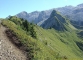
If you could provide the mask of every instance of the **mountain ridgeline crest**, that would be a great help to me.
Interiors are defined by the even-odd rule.
[[[61,15],[60,14],[60,13],[55,10],[53,10],[49,18],[41,25],[42,27],[47,29],[50,28],[54,28],[55,30],[62,31],[66,30],[65,24],[67,23],[65,18]]]
[[[81,4],[80,4],[76,6],[73,6],[69,5],[71,6],[60,7],[47,10],[41,11],[34,11],[30,13],[28,13],[24,11],[17,14],[16,15],[17,17],[25,19],[29,21],[30,22],[32,22],[40,26],[43,22],[49,18],[52,11],[54,10],[59,11],[62,15],[67,17],[70,21],[73,21],[71,22],[73,25],[74,26],[77,28],[78,25],[78,29],[81,25],[82,27],[83,25],[81,22],[83,22],[83,16],[82,18],[83,14],[83,3]]]

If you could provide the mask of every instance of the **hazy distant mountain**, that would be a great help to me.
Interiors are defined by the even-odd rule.
[[[83,3],[78,5],[76,6],[82,8],[83,8]]]
[[[45,20],[49,17],[52,10],[46,10],[48,11],[44,11],[38,12],[40,11],[36,11],[29,13],[28,13],[24,11],[17,14],[16,16],[20,18],[23,18],[29,21],[30,22],[38,23],[43,20]]]
[[[32,21],[37,19],[39,15],[40,12],[36,11],[29,13],[28,13],[24,11],[19,13],[16,15],[16,16],[20,18],[23,18],[29,21],[29,22],[33,22]]]
[[[57,8],[52,9],[44,11],[38,12],[40,11],[36,11],[29,13],[28,13],[24,11],[20,13],[19,13],[15,16],[26,19],[30,22],[33,22],[39,24],[37,25],[41,25],[43,22],[49,18],[52,11],[52,10],[56,10],[60,12],[61,14],[65,16],[71,20],[76,21],[83,21],[83,16],[82,18],[83,14],[83,4],[80,4],[75,7],[73,6],[68,6]],[[81,25],[80,23],[79,25]]]

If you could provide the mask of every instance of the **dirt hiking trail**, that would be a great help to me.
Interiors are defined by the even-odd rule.
[[[26,54],[25,54],[12,43],[11,42],[8,38],[5,33],[6,29],[5,27],[1,25],[0,28],[0,60],[26,60]]]

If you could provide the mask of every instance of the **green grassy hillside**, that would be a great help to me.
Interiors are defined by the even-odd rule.
[[[71,60],[73,59],[76,60],[76,59],[79,60],[77,59],[81,60],[79,59],[83,57],[82,56],[83,53],[82,52],[77,45],[76,42],[80,42],[81,40],[82,39],[78,38],[76,33],[74,32],[76,31],[67,32],[69,31],[62,32],[54,31],[56,30],[52,29],[45,30],[39,27],[36,27],[37,31],[38,38],[40,41],[41,42],[47,46],[44,46],[49,53],[50,53],[52,50],[53,54],[50,54],[55,57],[58,53],[60,56],[58,57],[64,57],[65,58],[66,57]],[[50,50],[49,51],[49,49],[50,49]],[[53,55],[54,54],[56,55]],[[47,56],[47,55],[46,54],[46,56]],[[45,56],[44,55],[44,57],[45,57]]]
[[[78,31],[70,24],[67,25],[70,26],[66,28],[69,30],[65,31],[58,31],[52,28],[53,29],[44,29],[36,25],[31,24],[28,26],[33,26],[34,28],[33,27],[34,31],[32,32],[35,32],[36,37],[35,39],[32,35],[34,34],[32,33],[31,35],[31,30],[27,31],[27,29],[25,29],[25,26],[24,28],[22,24],[23,22],[24,21],[19,18],[13,17],[13,19],[4,20],[3,19],[2,24],[6,26],[11,30],[14,32],[21,42],[26,48],[26,51],[28,55],[27,54],[28,58],[30,58],[32,60],[83,60],[83,39],[82,41],[81,37],[78,36],[77,32],[80,32]]]

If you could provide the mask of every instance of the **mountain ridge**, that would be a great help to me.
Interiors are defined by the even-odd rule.
[[[48,28],[46,29],[50,28],[54,28],[55,30],[62,31],[66,30],[65,24],[67,24],[66,19],[63,17],[62,16],[60,13],[55,10],[53,10],[49,18],[41,25],[43,28]]]
[[[8,27],[8,30],[9,28],[12,32],[13,33],[20,39],[18,39],[22,44],[23,45],[25,46],[21,48],[25,50],[23,51],[26,51],[28,56],[27,57],[31,60],[66,60],[64,59],[69,60],[73,60],[71,59],[77,60],[75,59],[79,60],[83,60],[83,46],[82,48],[83,43],[82,41],[83,37],[81,37],[82,35],[80,31],[81,30],[74,30],[73,28],[69,28],[73,26],[69,25],[69,22],[68,25],[64,26],[69,30],[59,31],[58,30],[51,28],[53,29],[43,29],[42,27],[35,25],[31,24],[33,23],[26,22],[26,20],[19,18],[18,18],[14,16],[13,16],[8,19],[3,20],[2,23],[4,26]],[[64,23],[59,20],[57,18],[57,16],[53,15],[55,16],[50,17],[54,19],[52,20],[50,20],[54,22],[54,23],[54,24],[58,22],[59,23],[60,21],[60,25],[62,22],[62,25],[59,26],[62,26],[64,24],[66,23]],[[33,36],[31,36],[35,33],[36,33],[37,38],[33,38]],[[33,29],[31,29],[32,27],[33,25]],[[28,28],[30,28],[29,30],[28,32]],[[33,32],[34,32],[34,33],[30,33]],[[56,19],[57,19],[57,20],[54,20]],[[63,29],[62,27],[61,29]],[[55,22],[54,21],[57,21]],[[28,25],[29,24],[31,25]],[[31,27],[28,27],[29,26]]]
[[[70,5],[71,6],[59,7],[59,8],[54,8],[49,10],[44,10],[44,11],[34,11],[34,12],[28,13],[29,16],[26,17],[26,16],[24,16],[22,14],[18,14],[16,15],[17,17],[24,18],[30,22],[33,22],[39,25],[41,25],[44,21],[48,19],[52,11],[52,10],[56,10],[59,11],[63,15],[70,19],[68,19],[73,21],[78,21],[78,18],[80,18],[80,21],[83,21],[83,18],[82,17],[80,17],[80,14],[82,16],[83,11],[81,9],[83,8],[83,4],[79,4],[79,5],[77,5],[76,7]],[[79,9],[79,12],[76,11],[77,9]],[[77,12],[77,14],[74,13],[75,11]],[[33,15],[32,13],[34,13]],[[22,17],[20,15],[22,15]],[[77,15],[79,15],[77,16]],[[77,18],[77,17],[79,17]],[[81,6],[81,7],[80,7]],[[80,10],[81,10],[81,11]],[[75,18],[75,19],[74,19]],[[80,24],[79,25],[80,25]]]

